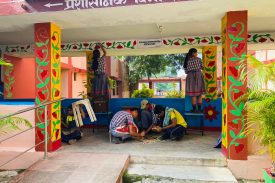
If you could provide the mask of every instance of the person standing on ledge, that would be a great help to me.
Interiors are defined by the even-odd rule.
[[[93,94],[96,95],[100,95],[107,96],[108,98],[110,97],[109,86],[109,80],[105,73],[105,61],[106,51],[102,45],[102,44],[99,43],[93,52],[93,58],[92,62],[91,67],[95,74],[93,82]],[[103,54],[102,57],[98,48],[97,47],[98,47],[102,50]]]
[[[205,94],[205,85],[204,78],[202,73],[203,65],[202,61],[197,55],[197,51],[195,48],[191,48],[187,54],[184,63],[184,69],[187,75],[186,80],[186,96],[190,96],[192,99],[192,108],[194,108],[190,111],[194,113],[197,112],[201,113],[203,112],[202,107],[202,95]],[[196,106],[198,103],[198,111]]]

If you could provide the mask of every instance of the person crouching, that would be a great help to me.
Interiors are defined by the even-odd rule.
[[[144,137],[145,133],[145,132],[138,133],[140,132],[134,122],[134,118],[137,118],[138,116],[138,110],[137,108],[133,108],[129,110],[131,111],[130,112],[124,111],[120,111],[115,114],[112,119],[110,123],[110,129],[113,141],[113,143],[118,144],[123,142],[127,139],[133,138],[137,138],[141,139]]]
[[[168,108],[168,107],[165,108],[159,105],[157,105],[154,110],[155,114],[160,118],[163,118],[163,123],[162,127],[158,127],[153,131],[159,132],[163,132],[165,133],[161,136],[161,140],[171,139],[172,140],[180,140],[183,136],[185,132],[187,127],[187,123],[186,122],[180,113],[176,110],[172,108]]]

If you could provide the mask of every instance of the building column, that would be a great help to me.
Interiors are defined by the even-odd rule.
[[[222,21],[222,74],[223,78],[222,83],[223,96],[222,109],[223,118],[222,125],[222,151],[228,159],[239,160],[247,160],[247,139],[243,133],[245,129],[246,123],[245,125],[246,114],[243,113],[244,107],[244,102],[237,104],[235,102],[242,94],[246,93],[246,89],[247,85],[245,81],[240,78],[239,68],[240,68],[240,60],[245,60],[245,56],[247,55],[247,11],[235,11],[231,12],[227,12]]]
[[[93,96],[92,90],[93,84],[94,72],[92,70],[92,64],[93,52],[91,51],[86,51],[86,59],[87,65],[86,63],[87,70],[86,68],[87,76],[87,84],[86,82],[87,90],[87,98],[91,99]]]
[[[52,23],[39,23],[34,25],[35,31],[34,33],[35,37],[35,42],[34,51],[36,64],[35,69],[36,70],[35,77],[36,75],[35,86],[36,90],[35,92],[36,96],[35,99],[36,105],[42,104],[46,102],[57,100],[61,98],[61,65],[60,61],[61,55],[61,31],[59,27]],[[61,147],[61,103],[57,101],[57,103],[47,106],[47,111],[48,123],[46,124],[44,120],[45,115],[44,110],[44,106],[36,110],[35,115],[36,125],[35,142],[37,146],[36,149],[38,151],[44,151],[45,129],[45,125],[47,124],[48,137],[48,151],[54,151]]]
[[[206,89],[206,93],[205,97],[207,102],[217,99],[217,46],[204,46],[202,52],[203,56],[203,60],[204,66],[203,73],[205,80]]]

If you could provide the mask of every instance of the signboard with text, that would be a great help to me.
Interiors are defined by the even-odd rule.
[[[160,39],[152,39],[150,40],[139,40],[137,44],[137,48],[148,48],[161,47],[162,45],[162,40]]]
[[[92,9],[97,8],[120,7],[124,6],[143,5],[148,4],[169,3],[176,2],[193,1],[191,0],[33,0],[17,1],[19,2],[13,1],[9,1],[7,0],[7,1],[0,4],[0,15],[22,14],[26,13],[43,12],[57,11],[76,10]]]

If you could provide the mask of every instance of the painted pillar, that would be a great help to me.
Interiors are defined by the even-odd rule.
[[[47,102],[60,99],[61,97],[61,63],[60,61],[61,55],[60,47],[61,43],[61,31],[59,27],[52,23],[39,23],[35,25],[35,44],[34,49],[36,65],[35,67],[36,73],[35,72],[36,78],[36,92],[35,90],[36,96],[35,101],[37,105]],[[60,102],[47,106],[48,125],[47,123],[48,139],[48,151],[54,151],[58,149],[61,145],[61,106]],[[35,118],[37,127],[36,128],[36,133],[35,140],[36,144],[42,144],[38,146],[36,148],[37,151],[44,151],[44,144],[40,143],[45,140],[44,137],[45,132],[44,111],[44,107],[40,107],[42,108],[37,109]]]
[[[244,60],[247,53],[247,11],[235,11],[231,12],[227,12],[222,21],[222,67],[223,71],[222,74],[223,78],[222,82],[223,96],[222,112],[223,114],[222,137],[222,150],[228,159],[239,160],[247,160],[247,140],[243,133],[245,126],[245,122],[246,114],[243,113],[244,103],[236,104],[235,102],[242,94],[246,93],[246,82],[240,78],[239,69],[241,59]]]
[[[2,66],[4,67],[3,72],[4,70],[4,98],[7,99],[12,99],[13,97],[13,86],[15,82],[14,71],[14,65],[12,66]]]
[[[87,70],[87,96],[90,100],[91,99],[93,95],[92,90],[92,82],[93,84],[94,73],[91,68],[92,67],[92,63],[93,53],[92,51],[88,51],[86,52]]]
[[[211,100],[213,100],[217,99],[217,47],[215,46],[205,46],[202,51],[203,55],[203,60],[204,66],[203,73],[205,81],[206,88],[206,92],[205,97],[208,102]]]

